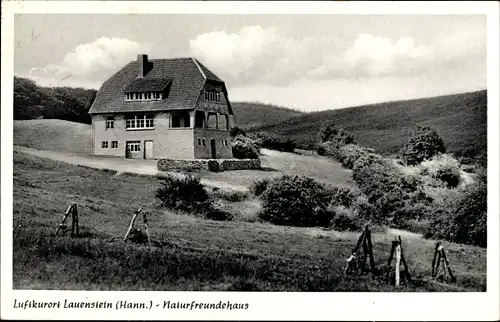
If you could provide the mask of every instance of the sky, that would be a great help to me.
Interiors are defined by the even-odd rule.
[[[418,98],[486,89],[486,17],[478,15],[385,15],[194,15],[72,14],[17,14],[14,21],[14,75],[27,77],[44,86],[67,86],[99,89],[103,82],[139,54],[147,54],[151,58],[195,57],[225,81],[231,101],[256,101],[284,106],[305,111],[316,111],[388,101]]]

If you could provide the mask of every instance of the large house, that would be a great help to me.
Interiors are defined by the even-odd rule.
[[[89,112],[92,118],[92,154],[97,155],[122,156],[132,158],[156,159],[160,158],[173,159],[220,159],[233,158],[229,131],[233,121],[233,114],[224,82],[195,58],[157,59],[148,60],[148,55],[141,54],[106,81],[101,87]]]

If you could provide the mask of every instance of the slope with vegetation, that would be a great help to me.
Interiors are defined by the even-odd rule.
[[[244,129],[249,129],[255,127],[272,125],[300,115],[304,115],[304,113],[300,111],[280,106],[270,104],[266,104],[258,102],[232,102],[231,106],[233,108],[235,124]]]
[[[60,87],[49,88],[39,86],[29,79],[14,77],[14,120],[24,120],[45,118],[46,119],[59,119],[90,124],[90,117],[87,113],[96,95],[96,91],[91,89]]]
[[[427,126],[432,126],[438,130],[449,152],[459,155],[476,156],[486,152],[487,127],[487,92],[484,90],[475,92],[412,100],[381,103],[341,109],[310,113],[294,117],[277,124],[253,128],[252,132],[262,131],[272,135],[284,135],[293,140],[300,146],[304,148],[313,148],[317,141],[317,129],[325,121],[331,121],[353,134],[361,145],[368,148],[372,148],[383,154],[390,154],[398,152],[405,142],[414,125],[419,124]]]

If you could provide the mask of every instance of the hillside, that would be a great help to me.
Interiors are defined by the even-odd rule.
[[[45,120],[30,120],[14,121],[13,131],[13,144],[37,149],[54,151],[75,153],[85,155],[89,155],[91,151],[91,129],[90,125],[60,120]]]
[[[260,126],[266,126],[278,123],[297,116],[304,115],[304,113],[299,111],[274,105],[254,102],[232,102],[232,106],[234,114],[235,123],[240,127],[244,129],[248,129]]]
[[[409,132],[414,124],[422,124],[436,127],[449,151],[458,154],[475,156],[487,151],[487,92],[484,90],[475,92],[412,100],[381,103],[335,110],[331,110],[300,115],[274,125],[264,126],[252,129],[253,132],[264,131],[272,134],[285,135],[296,141],[299,145],[306,146],[315,144],[317,139],[316,135],[321,124],[328,120],[334,121],[340,126],[353,133],[360,145],[373,148],[379,152],[388,154],[397,152],[406,141]]]
[[[450,286],[440,283],[427,283],[435,241],[403,235],[405,255],[412,277],[412,283],[397,290],[375,275],[344,275],[345,262],[359,237],[359,232],[340,232],[315,228],[301,228],[271,225],[266,223],[235,221],[218,222],[178,213],[156,207],[155,192],[160,183],[156,177],[122,174],[66,164],[14,152],[13,193],[13,288],[18,289],[164,291],[346,291],[354,292],[393,291],[486,291],[486,249],[477,247],[444,242],[457,282]],[[133,214],[140,206],[147,212],[152,244],[149,248],[121,241]],[[82,236],[78,239],[54,235],[66,207],[73,202],[78,204],[79,222]],[[374,231],[372,236],[376,268],[384,269],[395,233]]]
[[[87,113],[96,95],[96,90],[79,88],[59,87],[52,88],[39,86],[34,82],[28,79],[18,77],[14,77],[14,120],[45,119],[59,119],[84,123],[90,123],[90,117]]]
[[[83,123],[90,123],[90,118],[87,113],[95,97],[97,92],[91,89],[60,87],[50,88],[40,86],[28,79],[18,77],[14,77],[14,120],[45,119],[59,119]],[[273,105],[254,102],[232,102],[232,106],[235,114],[235,121],[238,126],[245,129],[257,126],[275,124],[295,116],[302,115],[303,113],[295,110]]]

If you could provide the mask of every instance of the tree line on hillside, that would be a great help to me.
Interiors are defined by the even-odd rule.
[[[29,79],[14,77],[14,120],[44,119],[59,119],[76,122],[90,124],[91,120],[88,111],[96,96],[97,91],[92,89],[75,88],[65,87],[56,87],[52,88],[39,86]]]

